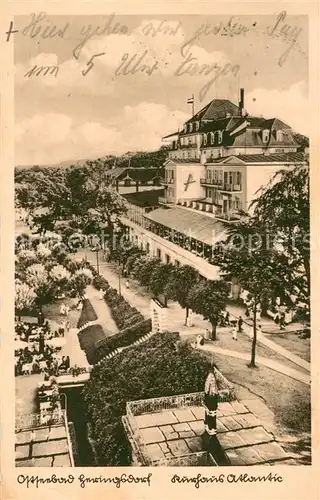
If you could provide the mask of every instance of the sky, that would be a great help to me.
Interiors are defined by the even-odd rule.
[[[162,144],[161,138],[183,126],[184,121],[191,117],[192,108],[186,100],[194,94],[196,112],[215,98],[224,98],[238,104],[240,87],[245,88],[245,109],[254,116],[278,117],[298,132],[309,135],[308,98],[308,21],[306,16],[291,16],[278,12],[272,16],[151,16],[60,16],[33,15],[15,17],[15,28],[19,31],[14,35],[15,71],[15,165],[52,164],[62,161],[99,157],[109,154],[122,154],[128,151],[155,150]],[[38,75],[29,71],[34,67],[57,66],[57,72]],[[88,65],[93,55],[93,66]],[[129,66],[124,66],[135,56]],[[52,37],[46,37],[50,30]]]

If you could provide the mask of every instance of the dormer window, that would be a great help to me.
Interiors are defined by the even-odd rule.
[[[203,139],[203,145],[206,146],[207,144],[207,136],[208,135],[204,134]]]
[[[278,142],[282,142],[283,140],[283,131],[281,130],[277,130],[276,133],[276,139]]]
[[[212,146],[214,143],[214,132],[210,132],[210,139]]]
[[[184,127],[184,133],[188,132],[187,131],[187,124],[185,124]]]
[[[223,136],[222,131],[219,130],[217,133],[218,135],[218,144],[221,144],[222,142],[222,138]]]
[[[269,140],[269,135],[270,133],[268,129],[265,129],[264,131],[263,129],[262,136],[263,143],[267,143]]]
[[[193,126],[193,125],[191,122],[189,125],[189,132],[192,132]]]
[[[199,131],[200,125],[199,121],[198,121],[195,123],[196,127],[196,131]]]

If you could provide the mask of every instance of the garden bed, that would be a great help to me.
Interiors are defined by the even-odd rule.
[[[93,321],[97,321],[98,317],[89,299],[84,299],[83,303],[83,307],[78,322],[77,327],[80,328],[87,323]]]
[[[292,353],[300,357],[306,361],[310,362],[310,338],[303,338],[298,334],[301,332],[291,332],[287,331],[289,332],[276,333],[268,335],[269,334],[265,334],[265,336],[280,346],[286,349]]]
[[[95,349],[96,344],[100,342],[106,338],[102,327],[98,323],[93,325],[89,326],[84,329],[78,333],[78,337],[81,349],[85,352],[87,359],[89,364],[93,365],[96,361],[96,347]]]

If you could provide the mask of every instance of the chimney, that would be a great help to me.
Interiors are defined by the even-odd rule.
[[[241,88],[240,91],[240,99],[239,104],[240,116],[243,116],[244,104],[244,88]]]

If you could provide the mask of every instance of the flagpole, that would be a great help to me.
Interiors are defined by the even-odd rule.
[[[194,115],[194,93],[192,96],[192,118]]]

